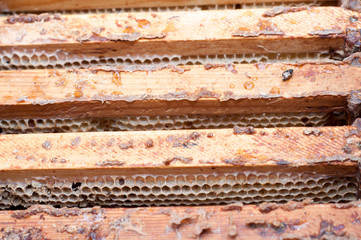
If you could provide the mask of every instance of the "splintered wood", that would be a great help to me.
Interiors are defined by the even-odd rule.
[[[107,168],[122,169],[151,168],[150,172],[160,169],[214,167],[273,167],[292,166],[296,167],[317,165],[322,166],[331,166],[334,172],[340,174],[342,166],[349,167],[354,176],[361,152],[359,146],[361,134],[361,128],[353,127],[292,128],[274,129],[259,129],[234,127],[235,129],[162,131],[128,132],[74,133],[11,135],[0,135],[0,168],[3,172],[16,170],[16,172],[32,170],[71,169],[83,170],[88,169],[103,169]]]
[[[39,70],[5,71],[0,72],[0,118],[5,119],[28,118],[44,118],[59,117],[61,111],[61,117],[117,117],[131,115],[162,115],[197,114],[221,114],[275,112],[299,112],[344,111],[347,107],[347,100],[353,90],[358,90],[361,85],[361,70],[357,56],[347,61],[336,63],[317,63],[307,62],[295,64],[254,64],[214,65],[210,64],[194,66],[167,66],[96,68],[81,70]],[[292,78],[284,82],[282,74],[289,69],[293,70]]]
[[[199,11],[196,15],[192,12],[125,13],[62,15],[51,15],[47,14],[38,16],[34,15],[5,16],[0,18],[0,51],[6,51],[11,52],[15,50],[30,52],[35,48],[40,51],[51,52],[56,52],[59,58],[75,56],[84,58],[95,57],[108,57],[132,55],[152,56],[157,55],[203,55],[222,54],[303,52],[316,52],[326,50],[339,50],[343,49],[346,33],[349,28],[360,28],[361,21],[350,21],[350,17],[357,19],[361,18],[361,13],[346,10],[334,7],[313,7],[298,11],[290,11],[270,17],[264,15],[265,9],[210,11]]]
[[[153,8],[158,7],[163,7],[182,6],[193,5],[236,4],[249,3],[253,4],[255,3],[278,2],[297,2],[300,0],[201,0],[203,1],[195,0],[156,0],[109,0],[105,1],[89,0],[85,1],[79,0],[28,0],[25,2],[21,0],[3,0],[0,4],[0,11],[39,11],[62,10],[82,9],[111,8],[134,8],[149,7]],[[302,2],[314,2],[314,0],[305,0]],[[317,0],[317,2],[324,2],[330,0]]]
[[[47,206],[34,206],[24,211],[0,211],[0,221],[8,223],[3,225],[0,231],[0,237],[6,239],[27,236],[32,239],[145,239],[289,239],[357,239],[361,238],[360,226],[361,222],[361,202],[354,202],[343,204],[310,204],[309,200],[300,203],[292,202],[285,204],[266,204],[262,206],[235,204],[231,207],[225,206],[199,207],[160,207],[129,209],[120,208],[106,209],[95,208],[80,209],[76,208],[66,209],[57,209]],[[268,212],[263,209],[270,209]]]

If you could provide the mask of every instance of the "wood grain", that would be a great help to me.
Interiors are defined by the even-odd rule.
[[[155,168],[151,171],[158,169],[189,168],[235,167],[239,168],[248,167],[315,166],[313,165],[328,166],[336,165],[349,167],[354,175],[361,151],[357,144],[360,140],[360,134],[355,127],[348,127],[287,128],[254,129],[235,129],[160,131],[67,133],[49,134],[0,135],[0,165],[0,171],[13,171],[17,174],[21,170],[34,170],[71,169],[75,170],[96,169],[140,169]],[[152,140],[152,146],[146,143]],[[331,171],[338,171],[336,167]]]
[[[115,8],[132,8],[153,7],[151,8],[160,7],[185,6],[190,5],[211,5],[253,3],[281,2],[280,0],[243,0],[239,1],[233,0],[175,0],[172,1],[168,0],[158,0],[154,1],[148,0],[110,0],[103,2],[92,0],[85,1],[79,0],[33,0],[29,0],[25,2],[20,0],[3,0],[0,4],[0,10],[5,12],[10,11],[39,11],[62,10],[90,9]],[[298,2],[298,0],[283,0],[282,2]],[[318,2],[329,1],[327,0],[316,0]],[[312,0],[306,0],[303,2],[312,2]]]
[[[39,51],[52,52],[78,58],[125,56],[184,55],[202,55],[225,54],[260,53],[275,52],[279,53],[288,52],[316,52],[326,50],[337,50],[343,48],[346,31],[349,27],[360,28],[360,20],[352,23],[348,20],[352,16],[357,19],[361,17],[361,13],[346,10],[336,7],[314,7],[302,11],[285,13],[272,17],[262,17],[266,9],[210,11],[201,11],[196,14],[187,11],[177,12],[90,14],[81,14],[57,16],[52,15],[38,16],[13,16],[0,18],[0,51],[6,51],[11,52],[15,50],[30,52],[35,48]]]
[[[311,112],[345,110],[347,106],[347,99],[351,90],[358,90],[361,85],[361,68],[352,66],[344,62],[336,64],[332,63],[268,64],[243,64],[218,66],[206,65],[176,67],[170,66],[158,70],[153,66],[148,69],[126,68],[114,68],[78,70],[71,71],[63,70],[36,70],[4,71],[0,72],[0,118],[5,119],[31,118],[72,117],[114,117],[135,115],[219,114],[278,112]],[[293,77],[287,81],[283,81],[282,73],[288,69],[293,69]]]
[[[33,239],[120,239],[234,239],[292,239],[321,238],[330,239],[340,237],[351,239],[357,239],[361,238],[360,202],[353,202],[346,204],[314,204],[308,205],[300,203],[291,202],[284,205],[280,205],[277,209],[263,214],[257,205],[249,205],[226,211],[230,207],[224,206],[190,207],[157,207],[130,209],[123,208],[103,209],[98,208],[88,209],[56,209],[45,206],[33,206],[29,210],[17,211],[0,211],[0,236],[4,238],[29,236]]]

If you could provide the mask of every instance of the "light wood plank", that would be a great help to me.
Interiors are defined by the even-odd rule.
[[[114,117],[134,115],[221,114],[274,112],[308,112],[331,111],[344,111],[347,106],[347,99],[351,91],[359,89],[361,85],[361,69],[345,62],[335,63],[266,64],[244,64],[219,66],[205,65],[176,67],[170,66],[157,70],[152,67],[148,70],[133,68],[114,68],[66,71],[68,70],[34,70],[4,71],[0,72],[0,115],[1,119],[68,117]],[[292,78],[283,82],[282,73],[288,69],[294,69]]]
[[[151,168],[158,169],[216,167],[240,167],[305,166],[322,165],[329,166],[336,165],[349,166],[354,175],[361,151],[357,144],[360,140],[360,131],[355,127],[341,127],[258,129],[246,128],[236,129],[160,131],[77,133],[6,135],[0,135],[0,148],[4,150],[0,151],[0,170],[4,171],[35,170],[68,169],[78,170],[91,169],[136,169]],[[146,144],[152,140],[152,144]]]
[[[56,209],[45,206],[34,206],[27,210],[21,211],[0,211],[0,237],[19,236],[43,237],[49,239],[99,239],[103,238],[110,239],[220,239],[281,239],[330,238],[341,236],[348,239],[361,239],[360,217],[361,213],[360,202],[353,202],[345,204],[313,204],[309,205],[300,203],[291,202],[280,206],[275,210],[263,214],[257,205],[252,205],[233,207],[234,210],[226,211],[228,206],[186,207],[159,207],[128,209],[124,208],[102,209],[98,208],[88,209]]]
[[[262,17],[266,9],[212,11],[188,12],[127,13],[99,14],[57,15],[4,17],[0,17],[0,51],[31,51],[35,48],[40,51],[54,52],[80,58],[146,55],[150,56],[159,55],[198,55],[254,53],[282,52],[316,52],[326,50],[335,50],[343,48],[346,31],[348,27],[360,28],[360,21],[350,23],[349,17],[361,18],[361,14],[336,7],[314,7],[302,11],[285,13],[272,17]],[[33,23],[23,23],[28,20]]]

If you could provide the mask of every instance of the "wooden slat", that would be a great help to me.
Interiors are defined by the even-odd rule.
[[[4,71],[0,72],[0,119],[26,118],[79,117],[89,116],[96,117],[115,117],[131,115],[165,115],[188,114],[221,114],[275,112],[310,112],[344,110],[347,106],[347,99],[351,90],[359,89],[361,85],[361,69],[344,62],[337,64],[328,63],[274,64],[243,64],[223,66],[213,68],[209,65],[203,66],[171,67],[157,70],[138,70],[134,68],[98,70],[38,70]],[[288,69],[294,69],[293,76],[289,81],[283,81],[282,73]]]
[[[122,55],[191,55],[220,54],[257,53],[274,52],[314,52],[333,49],[342,49],[347,27],[360,28],[361,21],[350,23],[349,17],[361,18],[361,14],[335,7],[317,7],[302,11],[286,13],[271,17],[261,17],[265,13],[265,9],[212,11],[186,12],[130,13],[68,15],[58,16],[50,15],[30,17],[26,16],[4,17],[0,18],[0,51],[33,51],[33,49],[62,53],[67,53],[69,58],[73,55],[85,57],[112,57]]]
[[[258,129],[253,133],[253,129],[237,129],[161,131],[131,132],[68,133],[50,134],[0,135],[0,171],[25,170],[78,169],[76,170],[110,168],[114,169],[145,168],[168,169],[174,167],[180,168],[223,167],[251,167],[294,166],[331,165],[350,166],[354,174],[361,151],[357,144],[360,140],[360,131],[355,127],[323,127],[319,128],[302,128]]]
[[[151,239],[280,239],[306,239],[310,238],[325,239],[332,239],[342,236],[342,239],[357,239],[361,238],[360,216],[361,212],[360,202],[353,202],[345,204],[310,204],[291,202],[283,205],[279,205],[277,209],[269,212],[261,212],[258,206],[253,205],[229,207],[225,206],[193,207],[160,207],[129,209],[120,208],[106,209],[95,208],[91,209],[56,209],[45,206],[35,206],[23,211],[0,211],[0,236],[8,240],[10,236],[17,239],[22,239],[29,235],[34,239]]]
[[[257,3],[277,2],[281,2],[281,0],[243,0],[239,1],[233,0],[179,0],[174,1],[166,0],[155,0],[157,1],[145,0],[138,1],[132,0],[110,0],[102,2],[91,0],[86,1],[78,0],[29,0],[25,2],[21,0],[3,0],[0,4],[0,11],[42,11],[57,10],[88,9],[111,8],[122,8],[161,7],[165,7],[195,5],[204,5],[227,4]],[[300,0],[282,0],[282,2],[297,2]],[[305,0],[302,2],[312,2],[312,0]],[[317,0],[319,2],[328,1],[330,0]]]

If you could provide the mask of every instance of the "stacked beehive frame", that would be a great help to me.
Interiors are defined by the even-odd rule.
[[[266,0],[184,1],[111,1],[1,0],[0,24],[0,238],[6,239],[247,239],[361,239],[360,167],[361,151],[361,65],[361,4],[358,0],[332,1],[270,1]]]

